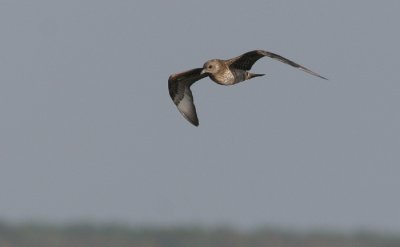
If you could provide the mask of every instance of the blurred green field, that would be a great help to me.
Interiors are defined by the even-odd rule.
[[[121,225],[106,225],[84,224],[61,226],[38,224],[12,224],[0,223],[0,247],[97,247],[108,247],[112,246],[129,247],[205,247],[259,247],[263,246],[276,247],[371,247],[400,247],[400,236],[380,234],[369,232],[337,233],[325,231],[304,232],[290,231],[268,228],[249,231],[240,231],[231,229],[227,227],[215,228],[185,227],[166,227],[162,228],[136,227],[129,227]]]

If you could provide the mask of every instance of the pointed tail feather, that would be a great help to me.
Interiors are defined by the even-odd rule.
[[[256,74],[248,72],[247,75],[247,79],[251,79],[251,78],[264,76],[266,74]]]

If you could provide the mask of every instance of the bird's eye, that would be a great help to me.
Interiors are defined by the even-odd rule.
[[[208,68],[210,69],[214,66],[211,65],[209,65]]]

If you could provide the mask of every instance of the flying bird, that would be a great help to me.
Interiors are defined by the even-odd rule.
[[[217,59],[213,59],[206,62],[202,68],[196,68],[184,72],[173,74],[169,77],[168,82],[169,93],[173,101],[182,115],[191,123],[196,126],[198,126],[199,122],[194,104],[192,92],[190,88],[192,84],[199,80],[208,76],[216,83],[222,85],[232,85],[256,77],[264,76],[266,74],[257,74],[249,72],[256,61],[265,56],[287,64],[304,71],[310,74],[326,80],[326,78],[286,58],[274,53],[262,50],[254,50],[233,58],[225,60]]]

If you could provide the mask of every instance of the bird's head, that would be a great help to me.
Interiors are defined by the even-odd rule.
[[[203,66],[203,71],[202,69],[201,74],[206,73],[210,74],[214,74],[221,70],[221,61],[217,60],[218,59],[214,59],[206,62]]]

